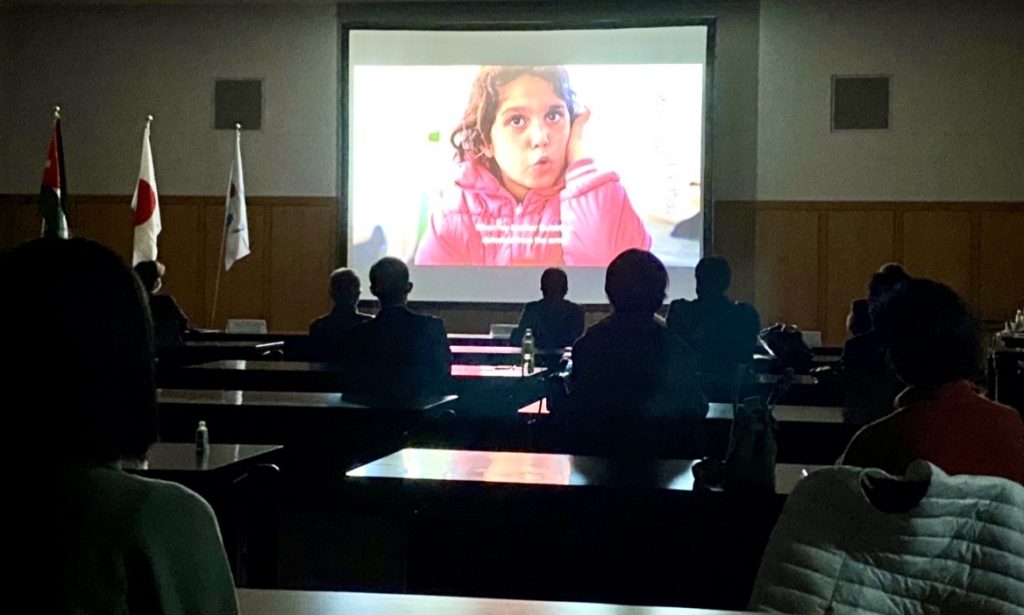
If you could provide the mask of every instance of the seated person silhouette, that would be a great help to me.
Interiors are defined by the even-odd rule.
[[[970,379],[981,369],[980,326],[978,319],[959,296],[947,286],[930,280],[912,279],[881,301],[873,315],[874,330],[886,349],[897,374],[909,386],[896,399],[896,411],[864,427],[852,438],[839,464],[879,468],[893,474],[903,474],[912,460],[923,459],[937,465],[948,474],[970,474],[999,476],[1024,484],[1024,421],[1015,409],[986,399],[977,393]]]
[[[851,310],[847,317],[846,323],[847,329],[851,336],[856,336],[864,334],[871,330],[871,324],[869,307],[870,305],[867,299],[856,299],[851,304]]]
[[[374,318],[349,330],[342,341],[345,387],[345,397],[373,405],[414,402],[428,397],[447,394],[451,389],[452,354],[443,321],[439,318],[413,313],[405,306],[412,286],[407,265],[397,258],[384,257],[370,268],[370,291],[380,302],[380,310]]]
[[[697,299],[693,300],[679,299],[670,304],[666,326],[691,346],[696,354],[699,372],[706,387],[717,389],[724,389],[727,399],[731,397],[730,391],[737,378],[737,367],[748,365],[752,360],[761,326],[759,315],[751,304],[731,301],[726,294],[731,282],[731,269],[725,258],[718,256],[708,256],[701,259],[695,269]]]
[[[158,349],[168,347],[179,346],[183,344],[183,335],[188,329],[188,318],[170,294],[157,294],[162,287],[162,279],[165,273],[165,266],[158,261],[142,261],[134,266],[134,271],[148,294],[149,305],[153,321],[154,328],[155,344]]]
[[[845,422],[856,424],[866,424],[892,412],[894,399],[904,387],[887,360],[884,344],[872,327],[872,315],[884,299],[907,283],[911,278],[899,264],[888,263],[872,276],[868,284],[868,297],[854,302],[847,320],[852,337],[845,342],[840,364],[844,386],[843,416]]]
[[[564,270],[557,268],[547,268],[541,276],[541,290],[543,298],[526,304],[516,329],[513,333],[510,340],[513,345],[520,345],[527,328],[532,330],[536,347],[540,349],[558,349],[570,346],[584,331],[584,312],[583,307],[564,298],[568,292],[568,278]]]
[[[310,361],[337,361],[345,351],[341,345],[345,333],[357,325],[372,319],[371,315],[361,313],[356,310],[360,294],[360,280],[355,272],[347,268],[340,268],[331,273],[329,284],[329,294],[335,305],[331,312],[313,321],[309,328],[307,355]]]
[[[195,613],[232,614],[237,612],[234,585],[214,513],[204,500],[180,484],[140,477],[120,470],[121,459],[143,457],[158,435],[152,322],[144,291],[129,267],[108,248],[84,239],[41,239],[26,243],[0,259],[0,284],[5,290],[0,319],[13,325],[5,335],[5,352],[0,355],[0,384],[10,411],[7,418],[15,457],[26,461],[7,477],[13,493],[18,493],[17,512],[14,561],[27,578],[45,579],[45,591],[33,595],[31,611],[51,613]]]
[[[572,453],[611,456],[699,458],[703,453],[701,426],[708,407],[697,378],[695,354],[685,342],[666,328],[655,315],[665,299],[668,277],[665,266],[650,252],[632,248],[620,254],[609,265],[606,274],[605,290],[612,308],[612,314],[590,328],[574,345],[572,368],[567,380],[568,399],[555,419],[561,424],[564,439]]]

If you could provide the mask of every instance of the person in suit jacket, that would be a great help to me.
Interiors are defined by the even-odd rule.
[[[593,326],[574,344],[572,369],[567,382],[569,397],[560,420],[566,431],[566,441],[573,442],[574,452],[629,456],[702,455],[701,425],[708,407],[697,377],[695,354],[686,343],[667,329],[655,314],[664,301],[668,278],[664,265],[650,252],[631,248],[616,257],[607,268],[605,290],[613,309],[611,315]]]
[[[443,320],[435,317],[414,313],[407,308],[407,298],[413,287],[409,279],[409,268],[398,258],[385,257],[373,265],[369,273],[371,293],[379,300],[380,309],[376,317],[351,329],[342,342],[346,347],[344,354],[345,391],[349,397],[364,398],[372,402],[413,401],[431,396],[446,394],[451,390],[451,375],[452,355]]]
[[[873,319],[880,306],[888,297],[901,289],[911,280],[911,276],[898,264],[888,263],[870,278],[867,288],[869,297],[857,300],[852,304],[847,323],[856,323],[858,327],[848,327],[852,336],[844,344],[840,363],[844,385],[843,417],[845,422],[856,424],[866,424],[891,413],[894,409],[894,401],[904,386],[887,359],[885,343],[874,329]]]
[[[155,345],[157,349],[183,345],[183,334],[188,330],[188,320],[186,315],[170,294],[157,294],[162,286],[162,279],[165,273],[165,266],[158,261],[141,261],[132,268],[147,292],[149,304],[154,326]]]
[[[540,349],[555,349],[570,346],[584,331],[584,311],[582,306],[565,299],[568,292],[568,278],[564,270],[557,268],[547,268],[541,276],[541,290],[543,298],[526,304],[516,329],[510,338],[513,345],[520,345],[526,329],[532,329],[536,347]]]
[[[731,301],[726,293],[731,283],[731,269],[726,259],[719,256],[706,256],[699,261],[695,270],[697,300],[678,299],[670,304],[666,326],[689,344],[696,352],[699,370],[706,386],[730,385],[736,377],[737,367],[751,362],[761,324],[759,315],[751,304]]]
[[[309,359],[315,361],[336,361],[343,353],[342,341],[346,332],[356,326],[373,318],[371,315],[360,313],[357,309],[361,287],[358,275],[349,268],[340,268],[331,273],[329,284],[329,293],[334,303],[333,311],[311,322],[309,329],[307,354]]]

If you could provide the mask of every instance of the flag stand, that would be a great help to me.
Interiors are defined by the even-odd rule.
[[[223,265],[226,243],[226,236],[227,228],[226,224],[222,224],[222,239],[220,243],[220,254],[217,263],[217,274],[215,280],[210,326],[212,328],[216,328],[215,321],[221,278],[223,270]]]

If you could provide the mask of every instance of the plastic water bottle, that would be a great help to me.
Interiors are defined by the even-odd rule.
[[[200,420],[196,432],[196,453],[199,455],[203,455],[209,452],[209,435],[205,420]]]
[[[523,369],[525,373],[530,373],[534,370],[536,349],[532,329],[527,328],[524,334],[521,347],[523,364]]]

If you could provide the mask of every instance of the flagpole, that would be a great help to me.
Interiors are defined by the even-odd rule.
[[[53,107],[53,119],[55,122],[61,120],[61,108],[58,104]],[[46,224],[45,217],[41,222],[41,226],[40,235],[41,237],[45,236]]]
[[[210,326],[215,328],[215,319],[219,295],[219,291],[223,269],[223,263],[225,254],[226,246],[227,225],[222,223],[222,239],[220,243],[220,252],[217,267],[217,274],[215,279],[215,283],[211,316]],[[241,124],[236,122],[235,124],[236,136],[236,144],[239,137],[240,139]]]

